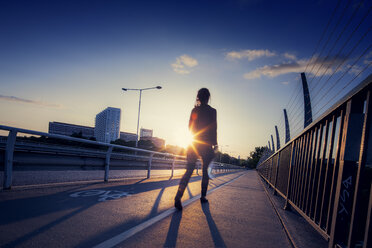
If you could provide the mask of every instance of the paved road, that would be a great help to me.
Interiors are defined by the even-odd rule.
[[[12,185],[15,186],[33,185],[55,183],[73,182],[82,181],[90,181],[94,180],[101,181],[104,179],[104,170],[36,170],[32,171],[13,171],[13,176]],[[109,177],[110,180],[114,179],[133,178],[143,178],[147,177],[147,170],[110,170]],[[171,175],[171,170],[151,170],[151,177],[157,177],[161,176],[165,177]],[[174,169],[174,175],[183,175],[186,169]],[[3,184],[3,179],[4,173],[0,170],[0,186],[4,185]]]
[[[200,192],[200,176],[193,176],[183,198],[183,202],[190,202],[182,212],[175,212],[173,206],[173,199],[179,183],[179,175],[173,178],[129,179],[117,182],[105,183],[97,183],[37,188],[7,191],[0,191],[0,247],[92,247],[101,244],[105,247],[159,247],[290,247],[290,244],[254,170],[234,173],[218,175],[209,185],[212,193],[208,194],[209,204],[201,205],[198,200]],[[137,230],[147,222],[156,222],[140,232],[131,232]],[[114,242],[117,237],[121,237],[131,231],[127,239],[119,239],[119,242]],[[157,221],[153,221],[160,216],[165,217]]]
[[[201,204],[197,201],[189,205],[181,212],[177,212],[140,233],[121,243],[118,247],[233,247],[291,247],[289,242],[275,213],[254,171],[251,171],[229,184],[220,188],[208,196],[209,202],[206,204]]]

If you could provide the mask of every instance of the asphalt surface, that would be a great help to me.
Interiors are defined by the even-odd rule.
[[[198,200],[200,192],[201,176],[193,176],[183,198],[183,203],[196,199],[184,208],[182,212],[175,211],[173,201],[181,176],[146,179],[128,179],[115,182],[103,183],[91,183],[62,186],[44,186],[12,190],[0,192],[0,247],[92,247],[105,243],[105,247],[110,247],[110,240],[157,218],[162,215],[168,215],[143,230],[134,233],[118,243],[116,247],[291,247],[290,243],[279,220],[274,211],[255,171],[244,171],[217,175],[215,179],[210,181],[209,188],[212,192],[207,195],[210,203],[201,205]]]
[[[85,181],[93,181],[91,180],[104,181],[104,170],[50,170],[40,169],[42,170],[14,171],[13,172],[12,186],[37,185],[41,184],[58,183],[70,182]],[[110,170],[109,177],[110,180],[114,179],[133,178],[143,178],[147,177],[147,170]],[[171,170],[151,170],[151,177],[165,177],[171,175]],[[179,175],[183,175],[186,169],[175,169],[174,174],[175,176]],[[0,185],[3,185],[4,176],[4,172],[0,171]]]
[[[208,196],[209,202],[204,205],[197,201],[184,208],[183,212],[176,212],[167,218],[153,225],[153,226],[121,243],[118,247],[291,247],[284,231],[260,183],[257,178],[255,171],[250,171],[231,183],[218,189]]]

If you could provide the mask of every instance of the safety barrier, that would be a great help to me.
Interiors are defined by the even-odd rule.
[[[301,134],[289,142],[281,149],[272,155],[257,167],[257,171],[267,184],[274,189],[274,194],[278,193],[286,200],[285,209],[292,207],[306,219],[323,237],[329,241],[329,247],[371,247],[372,243],[371,227],[372,183],[372,102],[371,98],[372,90],[372,75],[370,75],[345,97],[338,102],[304,130]]]
[[[104,176],[104,181],[108,182],[110,168],[135,169],[143,169],[147,170],[147,178],[150,178],[152,169],[170,169],[172,177],[176,168],[185,168],[186,162],[185,156],[178,155],[112,144],[77,138],[66,136],[0,125],[0,130],[9,131],[7,138],[0,141],[0,161],[3,160],[4,180],[3,189],[10,189],[12,185],[12,172],[13,172],[15,152],[17,153],[17,165],[22,164],[26,167],[30,168],[34,165],[42,166],[45,169],[52,164],[60,168],[68,168],[99,169],[103,167],[105,171]],[[81,144],[91,145],[94,149],[67,146],[52,144],[34,144],[27,142],[17,141],[17,133],[41,136],[74,142]],[[212,166],[215,171],[224,171],[243,168],[233,165],[214,162]],[[198,173],[200,166],[199,161],[196,168]],[[127,153],[119,152],[126,151]]]

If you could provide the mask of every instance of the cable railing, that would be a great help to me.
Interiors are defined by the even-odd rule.
[[[372,243],[371,237],[372,175],[372,104],[371,96],[372,92],[372,75],[370,75],[355,88],[282,148],[257,166],[258,173],[269,186],[273,188],[274,194],[278,194],[286,200],[285,209],[293,208],[307,220],[329,243],[329,247],[370,247]]]
[[[68,169],[74,168],[75,169],[91,170],[104,169],[104,182],[109,181],[109,177],[110,169],[122,169],[147,170],[147,178],[150,178],[152,169],[160,169],[171,170],[171,177],[173,177],[175,169],[186,169],[186,157],[174,154],[154,151],[89,140],[67,136],[36,131],[1,125],[0,130],[4,131],[8,131],[8,136],[0,139],[0,159],[2,166],[0,168],[4,171],[3,188],[10,189],[12,185],[12,180],[14,167],[18,168],[22,167],[32,171],[35,166],[40,170],[51,168]],[[33,135],[50,138],[61,141],[70,142],[71,144],[67,144],[39,142],[28,142],[18,135],[21,134]],[[231,170],[242,169],[242,167],[234,165],[217,162],[213,162],[211,166],[214,172],[226,172]],[[197,175],[202,164],[198,160],[196,168]]]

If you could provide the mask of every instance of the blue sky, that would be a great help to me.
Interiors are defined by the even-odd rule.
[[[371,5],[368,1],[359,5],[359,1],[334,0],[322,1],[271,1],[251,0],[215,1],[0,1],[0,124],[45,131],[50,120],[93,126],[95,115],[107,106],[122,108],[122,131],[136,132],[138,95],[134,92],[121,92],[122,87],[135,88],[162,85],[162,90],[144,92],[140,126],[154,129],[154,136],[165,138],[168,144],[181,144],[197,90],[202,87],[208,87],[212,93],[211,105],[218,110],[218,134],[220,146],[232,155],[246,157],[255,146],[266,145],[270,134],[274,134],[274,125],[282,126],[282,110],[299,90],[299,73],[314,65],[314,72],[309,72],[308,79],[315,103],[314,113],[330,99],[356,75],[361,74],[337,96],[335,100],[371,73],[370,67],[361,73],[363,67],[370,62],[370,50],[350,69],[355,59],[366,50],[371,43],[371,36],[369,32],[337,71],[337,62],[343,59],[368,29],[372,18],[368,15],[339,55],[335,56],[359,22],[368,11]],[[296,113],[301,111],[301,96],[297,98],[289,112],[295,134],[301,131],[301,118]],[[317,52],[316,46],[335,8],[335,16]],[[327,90],[343,72],[347,73],[328,94]],[[332,25],[337,26],[328,44],[326,41],[332,30]],[[336,74],[322,86],[334,70]],[[345,25],[347,29],[336,42]],[[321,64],[319,74],[315,73],[316,67]],[[314,52],[319,60],[311,59]],[[347,25],[354,12],[354,19]],[[320,54],[323,43],[327,44]],[[340,24],[336,25],[339,16]]]

